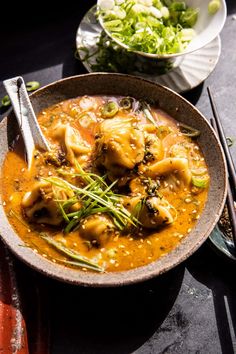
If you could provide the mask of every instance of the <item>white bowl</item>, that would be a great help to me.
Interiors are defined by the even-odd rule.
[[[198,18],[197,22],[193,28],[195,29],[196,35],[190,42],[184,51],[178,53],[170,54],[154,54],[138,51],[131,51],[140,55],[151,58],[155,59],[164,59],[173,58],[193,52],[205,46],[215,39],[222,29],[224,25],[226,18],[227,12],[225,0],[220,0],[221,4],[220,9],[213,15],[209,14],[208,9],[208,5],[211,0],[185,0],[186,5],[190,7],[199,9]],[[129,47],[115,38],[113,38],[111,34],[104,26],[103,20],[101,16],[99,16],[98,19],[102,27],[107,34],[118,44],[122,47],[130,51]],[[98,9],[102,0],[96,0]]]

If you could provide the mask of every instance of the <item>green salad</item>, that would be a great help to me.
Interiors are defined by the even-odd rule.
[[[104,27],[111,37],[126,46],[132,51],[136,51],[154,54],[172,54],[182,52],[195,35],[194,26],[198,17],[198,9],[187,6],[184,1],[162,0],[99,0],[98,15],[102,21]]]

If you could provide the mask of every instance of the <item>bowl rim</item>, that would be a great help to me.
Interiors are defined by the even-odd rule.
[[[223,13],[223,17],[221,23],[221,24],[218,29],[217,34],[211,38],[207,41],[203,41],[203,44],[201,45],[196,46],[196,48],[192,48],[188,49],[191,42],[187,45],[186,49],[182,52],[169,54],[159,54],[143,52],[141,51],[131,50],[129,46],[123,43],[117,39],[113,37],[111,33],[107,30],[105,26],[101,15],[98,16],[98,20],[100,25],[110,39],[112,40],[121,47],[132,53],[134,53],[140,56],[151,59],[164,59],[162,60],[170,59],[174,59],[194,52],[209,44],[212,41],[219,35],[223,28],[224,27],[227,16],[227,8],[225,0],[220,0],[222,5]],[[98,0],[96,6],[98,10],[99,4],[98,5],[99,0]]]
[[[227,184],[226,163],[222,148],[216,134],[207,120],[197,108],[180,95],[166,87],[142,78],[124,74],[112,73],[89,73],[87,74],[77,75],[61,79],[53,82],[39,89],[30,95],[30,97],[35,97],[49,88],[59,85],[63,85],[71,80],[83,80],[84,77],[92,77],[92,78],[108,76],[118,78],[122,80],[128,79],[137,81],[137,84],[143,82],[154,87],[157,86],[162,90],[174,96],[179,100],[190,106],[208,126],[214,137],[215,142],[219,150],[221,161],[224,167],[222,178],[224,188],[221,200],[212,221],[197,240],[192,247],[186,250],[185,241],[187,237],[173,250],[162,257],[162,262],[165,264],[160,266],[160,259],[141,267],[126,271],[106,273],[99,274],[66,268],[65,266],[53,263],[42,256],[34,252],[33,249],[26,247],[19,247],[25,244],[16,233],[8,220],[1,201],[0,202],[0,215],[1,223],[0,236],[3,241],[11,250],[15,255],[32,268],[40,272],[45,275],[64,282],[78,285],[96,287],[115,287],[132,284],[144,281],[159,275],[173,268],[185,260],[197,250],[208,237],[215,226],[221,214],[223,209],[227,191]],[[6,118],[12,113],[12,109],[5,118],[0,123],[0,131],[5,131],[8,123]],[[0,197],[2,199],[1,192]],[[176,253],[178,257],[175,257]]]

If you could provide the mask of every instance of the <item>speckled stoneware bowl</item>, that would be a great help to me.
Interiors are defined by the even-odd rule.
[[[118,74],[95,73],[72,77],[58,81],[40,89],[31,95],[31,100],[36,113],[47,107],[60,101],[82,95],[102,94],[132,96],[138,99],[143,99],[155,104],[178,120],[200,130],[201,134],[198,140],[208,165],[211,180],[208,199],[204,210],[194,229],[181,243],[177,248],[160,259],[148,265],[132,270],[120,272],[99,274],[95,273],[86,273],[82,271],[65,268],[64,266],[55,264],[35,253],[30,248],[22,247],[23,243],[9,223],[1,203],[0,208],[0,232],[2,238],[16,256],[30,266],[46,275],[53,277],[59,280],[85,286],[120,286],[142,281],[151,278],[167,271],[183,261],[199,248],[209,235],[217,222],[222,211],[226,195],[226,167],[221,148],[215,134],[206,120],[198,110],[183,98],[169,89],[137,77]],[[13,140],[18,131],[13,112],[0,124],[0,139],[1,143],[0,162],[1,167],[8,149],[9,143]]]

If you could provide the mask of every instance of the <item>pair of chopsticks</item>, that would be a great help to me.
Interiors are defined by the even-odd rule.
[[[225,136],[221,122],[212,93],[211,92],[210,87],[207,87],[208,94],[213,114],[213,118],[209,119],[213,128],[217,134],[221,143],[225,156],[227,164],[228,176],[228,184],[226,204],[228,209],[229,218],[232,230],[233,242],[236,250],[236,212],[234,204],[234,200],[236,197],[236,173],[233,161],[229,149],[226,137]]]

